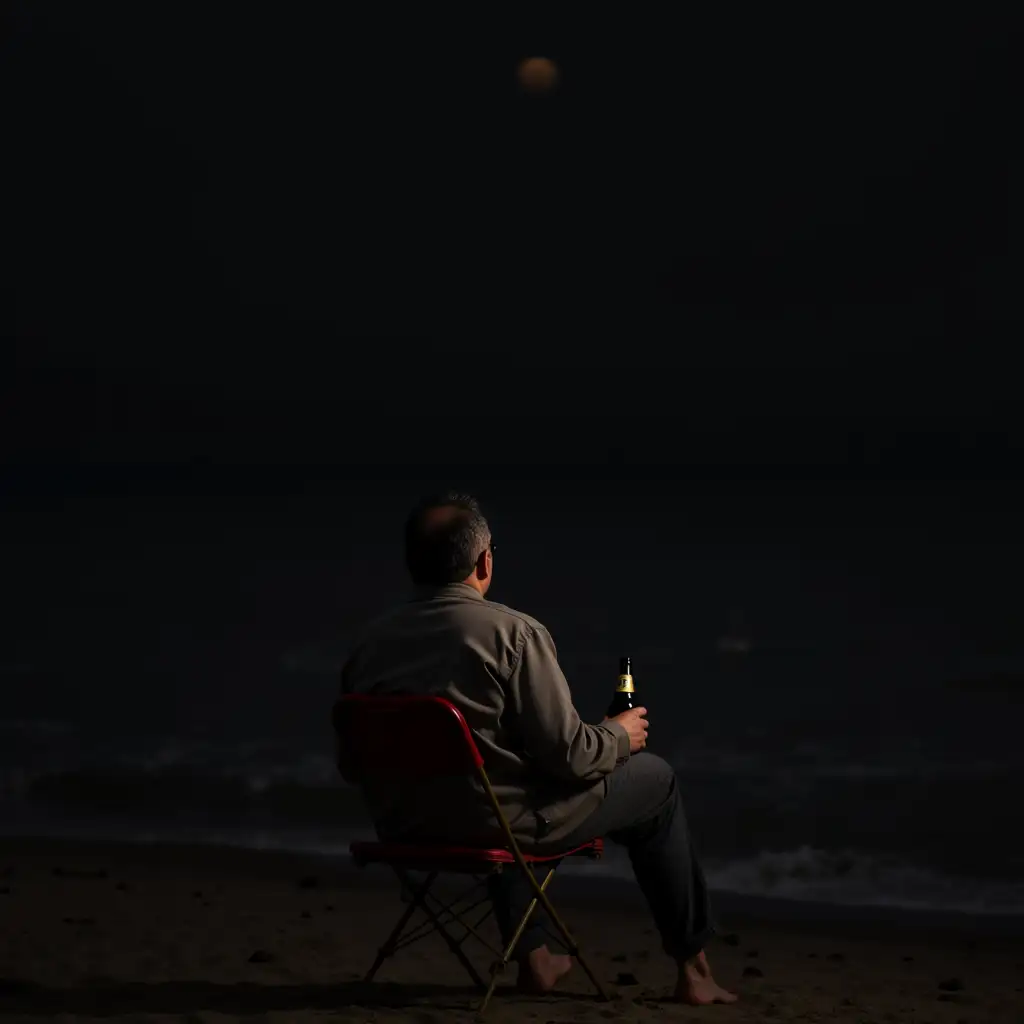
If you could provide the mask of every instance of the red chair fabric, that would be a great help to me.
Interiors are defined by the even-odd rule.
[[[348,766],[363,777],[400,781],[411,778],[433,778],[472,775],[483,765],[483,759],[462,713],[446,699],[432,696],[374,696],[353,695],[340,698],[334,705],[333,724],[339,743],[340,766],[348,778]]]
[[[436,867],[441,864],[463,865],[477,869],[495,865],[516,864],[515,859],[510,850],[501,848],[483,848],[460,846],[382,843],[359,841],[350,844],[350,852],[358,866],[374,863],[398,864],[411,869],[419,864],[425,867]],[[541,864],[554,862],[570,857],[583,857],[598,860],[603,854],[603,839],[594,839],[587,843],[556,855],[542,855],[522,854],[528,864]]]

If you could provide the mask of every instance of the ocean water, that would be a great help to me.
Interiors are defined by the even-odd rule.
[[[679,727],[653,745],[676,768],[691,823],[713,890],[744,895],[864,907],[877,906],[1015,916],[1024,914],[1024,849],[1020,835],[1024,758],[1012,742],[1016,728],[1005,714],[980,739],[954,703],[941,716],[933,709],[928,728],[897,714],[879,718],[878,729],[849,730],[843,712],[831,716],[805,702],[801,716],[788,711],[784,727],[765,710],[732,722],[725,713],[702,716],[699,730]],[[176,726],[171,734],[151,727],[130,737],[114,722],[36,716],[0,720],[0,834],[55,835],[208,843],[295,850],[343,856],[351,839],[372,834],[358,794],[336,777],[328,730],[282,732],[268,722],[240,737],[224,727]],[[609,844],[606,858],[596,863],[566,865],[569,871],[629,877],[625,852]]]

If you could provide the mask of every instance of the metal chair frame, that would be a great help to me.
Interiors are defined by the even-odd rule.
[[[452,726],[457,725],[465,747],[461,756],[450,756],[445,763],[471,769],[484,792],[506,841],[503,848],[464,847],[461,858],[449,847],[427,844],[352,843],[351,850],[355,863],[361,867],[371,863],[387,864],[394,870],[409,901],[364,978],[370,983],[386,960],[400,950],[432,933],[438,933],[466,970],[475,986],[485,991],[477,1012],[485,1013],[497,985],[538,905],[546,912],[565,948],[579,963],[602,999],[609,1000],[609,994],[583,955],[574,936],[554,906],[547,892],[558,865],[568,856],[585,856],[596,860],[604,853],[601,839],[556,856],[524,855],[502,810],[474,738],[461,712],[445,698],[426,696],[394,696],[382,697],[355,695],[340,698],[335,705],[334,722],[339,741],[339,766],[347,779],[358,782],[359,760],[352,734],[346,727],[350,710],[383,715],[413,711],[418,707],[449,716]],[[478,929],[492,913],[491,906],[472,924],[464,917],[489,900],[489,896],[475,897],[490,874],[510,869],[522,871],[534,894],[505,948],[497,950]],[[446,904],[431,891],[440,874],[472,874],[475,884]],[[489,983],[485,983],[462,947],[471,936],[499,957],[492,962]],[[405,931],[418,909],[428,918],[414,928]],[[466,931],[457,939],[447,928],[456,922]],[[409,872],[417,870],[426,871],[426,879],[418,884]],[[541,882],[535,876],[532,865],[548,868]],[[459,774],[441,767],[432,774]],[[476,899],[462,908],[461,903]]]

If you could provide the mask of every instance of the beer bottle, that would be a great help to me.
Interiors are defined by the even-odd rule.
[[[639,705],[635,695],[630,656],[620,658],[618,682],[612,701],[607,712],[607,717],[612,718]]]

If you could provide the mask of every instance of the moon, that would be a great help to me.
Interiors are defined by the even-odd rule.
[[[538,96],[547,94],[554,90],[559,82],[560,74],[558,67],[550,58],[535,56],[523,60],[519,65],[517,71],[517,77],[520,87],[530,95]]]

